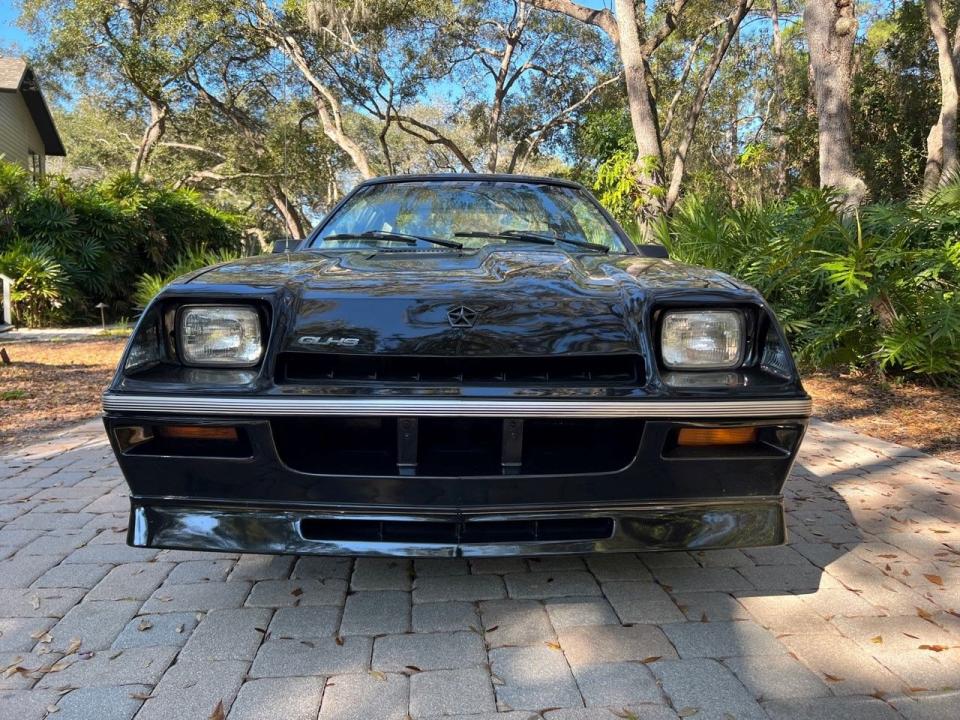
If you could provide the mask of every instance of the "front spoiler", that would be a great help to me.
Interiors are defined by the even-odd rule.
[[[600,508],[517,511],[412,513],[334,509],[299,509],[253,508],[244,506],[184,503],[175,500],[132,498],[128,544],[138,547],[274,554],[377,556],[483,557],[576,554],[580,553],[707,549],[780,545],[786,540],[782,499],[761,497],[699,502],[665,503]],[[587,518],[610,518],[613,522],[613,533],[601,539],[473,543],[403,542],[305,538],[301,530],[302,520],[368,520],[408,522],[453,522],[466,525],[488,522]]]

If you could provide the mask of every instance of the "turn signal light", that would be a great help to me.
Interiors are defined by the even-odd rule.
[[[728,428],[680,428],[677,440],[678,446],[705,446],[728,445],[747,445],[757,441],[758,427],[730,427]]]
[[[238,436],[236,428],[219,426],[190,426],[168,425],[166,426],[155,426],[154,431],[155,435],[169,439],[200,440],[238,441]]]

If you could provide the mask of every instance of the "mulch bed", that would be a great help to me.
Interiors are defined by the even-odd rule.
[[[12,364],[0,366],[0,448],[17,447],[78,421],[95,417],[100,413],[100,395],[111,378],[123,348],[124,340],[119,337],[71,342],[13,342],[5,345]],[[918,449],[951,462],[960,463],[960,390],[908,383],[884,382],[868,375],[822,373],[805,375],[804,385],[813,397],[815,414],[822,419],[837,423],[864,434]]]
[[[908,382],[883,382],[870,375],[839,374],[813,374],[804,377],[804,386],[814,399],[814,413],[819,418],[839,424],[866,435],[914,448],[948,461],[960,464],[960,389],[936,387]]]
[[[6,449],[24,445],[67,425],[98,416],[100,409],[100,395],[112,377],[124,345],[125,339],[97,339],[75,342],[12,342],[5,345],[0,335],[0,346],[5,347],[12,364],[0,364],[0,448]]]

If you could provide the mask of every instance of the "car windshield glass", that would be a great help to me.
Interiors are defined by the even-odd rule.
[[[580,189],[556,185],[526,182],[466,180],[441,180],[375,184],[361,189],[332,218],[313,241],[312,246],[334,248],[357,247],[370,248],[369,236],[378,235],[378,246],[399,249],[445,249],[435,242],[419,241],[411,248],[410,238],[432,238],[461,244],[467,249],[476,249],[487,245],[522,244],[529,250],[550,250],[559,247],[570,252],[579,252],[576,242],[587,252],[590,245],[616,253],[626,252],[626,248],[614,229],[587,194]],[[558,243],[521,243],[523,233],[557,239]]]

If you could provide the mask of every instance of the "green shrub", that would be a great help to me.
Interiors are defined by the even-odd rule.
[[[11,293],[11,300],[17,310],[19,320],[27,325],[39,325],[43,319],[61,308],[68,294],[66,277],[60,265],[41,248],[32,248],[20,241],[0,253],[0,273],[16,280]]]
[[[178,259],[191,253],[238,253],[244,247],[240,218],[208,205],[195,191],[158,186],[124,174],[88,186],[78,187],[62,177],[51,177],[34,185],[22,168],[0,161],[0,254],[15,253],[6,261],[11,268],[25,267],[23,257],[45,260],[48,273],[58,268],[57,282],[38,290],[21,279],[22,269],[8,273],[17,280],[15,305],[21,322],[30,324],[98,321],[97,303],[106,302],[113,317],[129,314],[137,300],[133,297],[135,280],[143,274],[164,275]],[[31,272],[39,272],[39,265],[30,265]]]
[[[936,381],[960,383],[960,185],[951,185],[933,194],[902,203],[869,205],[850,215],[842,214],[834,197],[823,191],[800,191],[784,201],[731,209],[687,198],[669,219],[658,223],[656,233],[677,260],[719,268],[758,288],[776,309],[792,341],[799,359],[808,366],[856,365],[925,376]]]
[[[143,308],[166,286],[181,276],[207,266],[225,262],[239,257],[239,253],[228,251],[215,252],[207,250],[189,252],[179,258],[162,273],[148,273],[141,275],[137,281],[134,296],[134,301],[139,308]]]

